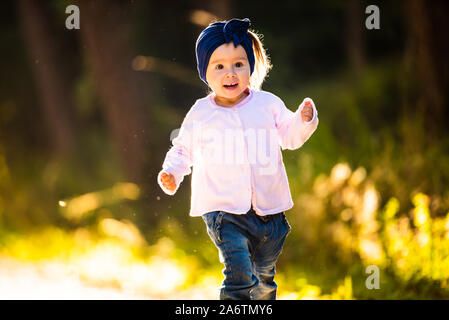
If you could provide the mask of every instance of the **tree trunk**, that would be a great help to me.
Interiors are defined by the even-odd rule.
[[[205,10],[219,19],[217,20],[227,20],[233,18],[232,0],[221,0],[211,1],[197,0],[193,0],[192,3],[194,7],[200,9]]]
[[[443,39],[437,39],[433,38],[432,27],[432,23],[429,18],[429,7],[425,5],[422,0],[411,0],[404,5],[405,24],[408,31],[406,54],[406,64],[410,74],[416,78],[418,92],[416,92],[417,97],[417,101],[409,101],[413,106],[417,112],[424,114],[427,122],[427,128],[430,138],[436,137],[438,126],[443,116],[444,96],[437,72],[436,68],[438,64],[437,56],[434,51],[435,45],[434,41],[446,41]]]
[[[365,50],[363,40],[363,28],[365,28],[365,24],[363,18],[363,13],[364,11],[361,4],[359,0],[350,0],[346,2],[347,36],[346,46],[349,65],[350,67],[356,75],[360,75],[361,72],[365,64]]]
[[[18,3],[18,9],[22,31],[30,62],[34,75],[37,90],[41,103],[45,125],[53,152],[58,156],[69,156],[75,149],[75,127],[73,103],[71,98],[70,87],[61,59],[61,52],[59,52],[57,37],[52,31],[48,22],[51,18],[49,13],[46,9],[46,2],[39,2],[31,0],[20,0]]]
[[[149,136],[151,126],[149,117],[148,102],[143,92],[148,91],[139,80],[140,75],[132,69],[132,61],[136,54],[132,50],[129,15],[129,10],[122,8],[119,2],[101,1],[79,1],[82,45],[94,78],[94,83],[98,92],[109,131],[115,143],[124,168],[125,174],[131,181],[138,183],[144,182],[147,178],[145,173],[149,160],[149,154],[151,143]]]

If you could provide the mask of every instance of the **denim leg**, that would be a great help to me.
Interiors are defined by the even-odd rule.
[[[225,267],[223,271],[225,278],[220,289],[220,300],[247,300],[251,299],[250,291],[258,285],[259,281],[253,271],[253,267],[251,261],[251,257],[249,249],[248,240],[236,231],[232,236],[233,241],[230,241],[224,233],[222,242],[218,247],[222,254],[224,259],[223,263]]]
[[[253,298],[259,300],[276,300],[277,283],[274,281],[275,271],[275,265],[281,253],[286,237],[290,230],[290,227],[283,213],[281,213],[267,223],[271,224],[272,233],[266,237],[258,247],[254,253],[253,263],[256,274],[259,280],[259,284],[252,292]]]
[[[244,224],[245,216],[238,216],[221,212],[217,212],[203,216],[208,228],[208,233],[219,251],[221,261],[224,265],[223,273],[225,277],[220,290],[220,300],[248,300],[251,298],[250,293],[253,288],[257,287],[259,281],[253,271],[253,267],[251,259],[251,242],[247,233]]]
[[[277,286],[274,280],[276,262],[281,252],[286,236],[291,229],[283,213],[274,216],[265,223],[259,219],[254,211],[250,210],[248,214],[240,215],[231,214],[220,211],[213,212],[203,215],[209,235],[219,250],[220,260],[224,265],[223,273],[225,278],[220,289],[220,299],[275,299]]]

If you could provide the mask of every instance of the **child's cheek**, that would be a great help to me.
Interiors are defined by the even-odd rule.
[[[246,76],[249,77],[250,75],[250,69],[247,67],[243,67],[245,68],[242,68],[238,70],[238,74],[242,76]]]
[[[213,75],[216,81],[217,80],[218,80],[222,78],[223,76],[223,71],[221,70],[214,70],[214,74]]]

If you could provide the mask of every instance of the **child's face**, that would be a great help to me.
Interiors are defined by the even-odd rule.
[[[216,95],[216,101],[222,105],[227,106],[231,106],[240,101],[244,95],[244,90],[248,87],[250,78],[250,68],[245,49],[240,45],[234,48],[234,44],[231,42],[219,46],[212,54],[210,58],[206,73],[206,79],[209,85]]]

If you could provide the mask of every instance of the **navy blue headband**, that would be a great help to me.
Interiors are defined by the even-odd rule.
[[[210,58],[215,49],[223,44],[233,41],[235,48],[240,44],[245,49],[250,66],[250,73],[253,74],[255,61],[252,43],[252,38],[248,31],[250,24],[250,20],[246,18],[242,20],[238,19],[233,19],[227,22],[216,22],[211,24],[205,29],[202,32],[199,36],[196,43],[196,48],[197,68],[201,79],[207,84],[206,77],[206,72]]]

